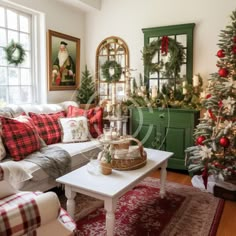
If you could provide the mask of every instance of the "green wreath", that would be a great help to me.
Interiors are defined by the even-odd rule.
[[[109,82],[114,82],[119,81],[122,73],[122,69],[120,64],[115,61],[110,61],[108,60],[101,66],[102,70],[102,74],[106,81]],[[110,73],[110,69],[112,68],[114,69],[114,73],[112,76]]]
[[[6,47],[4,49],[6,53],[6,58],[10,65],[11,64],[15,64],[16,66],[24,61],[26,53],[21,44],[17,43],[13,42],[15,41],[10,41],[12,42]]]
[[[155,55],[160,49],[161,51],[162,42],[162,38],[158,40],[153,41],[149,44],[144,47],[143,52],[143,58],[144,64],[152,74],[156,72],[160,72],[166,77],[172,78],[177,76],[181,70],[181,66],[184,62],[185,56],[185,52],[183,47],[182,44],[173,39],[168,37],[168,50],[169,54],[164,55],[162,54],[162,58],[164,57],[163,56],[168,56],[169,60],[168,61],[164,63],[162,59],[161,59],[158,63],[154,63],[152,62]]]

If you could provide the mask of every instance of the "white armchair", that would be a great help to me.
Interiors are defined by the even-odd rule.
[[[46,236],[54,235],[61,236],[69,236],[76,235],[76,225],[72,219],[65,210],[61,208],[60,203],[57,196],[54,192],[48,192],[44,193],[40,192],[30,192],[18,191],[12,187],[4,177],[4,168],[0,167],[0,236],[7,236],[12,235],[17,236],[24,235],[31,236],[29,235]]]

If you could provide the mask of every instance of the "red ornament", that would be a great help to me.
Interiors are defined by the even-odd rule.
[[[227,77],[229,72],[226,70],[228,69],[222,68],[220,70],[219,68],[218,74],[222,77]]]
[[[218,106],[221,108],[223,104],[222,100],[221,99],[218,103]]]
[[[205,136],[199,136],[196,140],[196,144],[199,145],[203,145],[203,141],[206,139]]]
[[[212,120],[216,121],[217,119],[215,115],[213,113],[211,109],[208,110],[209,116],[210,116]]]
[[[210,98],[212,95],[211,94],[207,94],[206,97],[206,99]]]
[[[235,44],[236,42],[236,36],[234,36],[233,41]]]
[[[232,51],[235,55],[236,53],[236,46],[233,46]]]
[[[221,58],[225,57],[225,53],[223,49],[221,51],[220,49],[217,53],[217,55],[220,59]]]
[[[222,147],[226,148],[229,147],[230,143],[230,140],[226,137],[222,136],[224,137],[220,138],[219,143]]]

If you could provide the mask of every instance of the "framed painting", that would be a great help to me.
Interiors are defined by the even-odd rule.
[[[48,86],[50,91],[61,90],[73,90],[77,88],[79,84],[80,72],[80,39],[75,37],[64,34],[50,30],[48,30]]]

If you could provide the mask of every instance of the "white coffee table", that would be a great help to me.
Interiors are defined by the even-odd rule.
[[[118,199],[129,190],[131,189],[147,176],[154,170],[161,167],[161,172],[160,183],[161,181],[160,194],[163,199],[165,192],[165,184],[167,171],[166,170],[168,160],[174,153],[145,148],[144,150],[147,152],[147,164],[143,167],[137,170],[123,171],[113,170],[111,175],[92,174],[88,170],[86,165],[65,175],[55,180],[60,183],[65,185],[65,194],[67,198],[67,210],[73,219],[75,208],[75,203],[74,199],[77,193],[81,193],[104,201],[104,207],[106,211],[106,225],[107,235],[110,236],[114,235],[115,216],[116,204]]]

